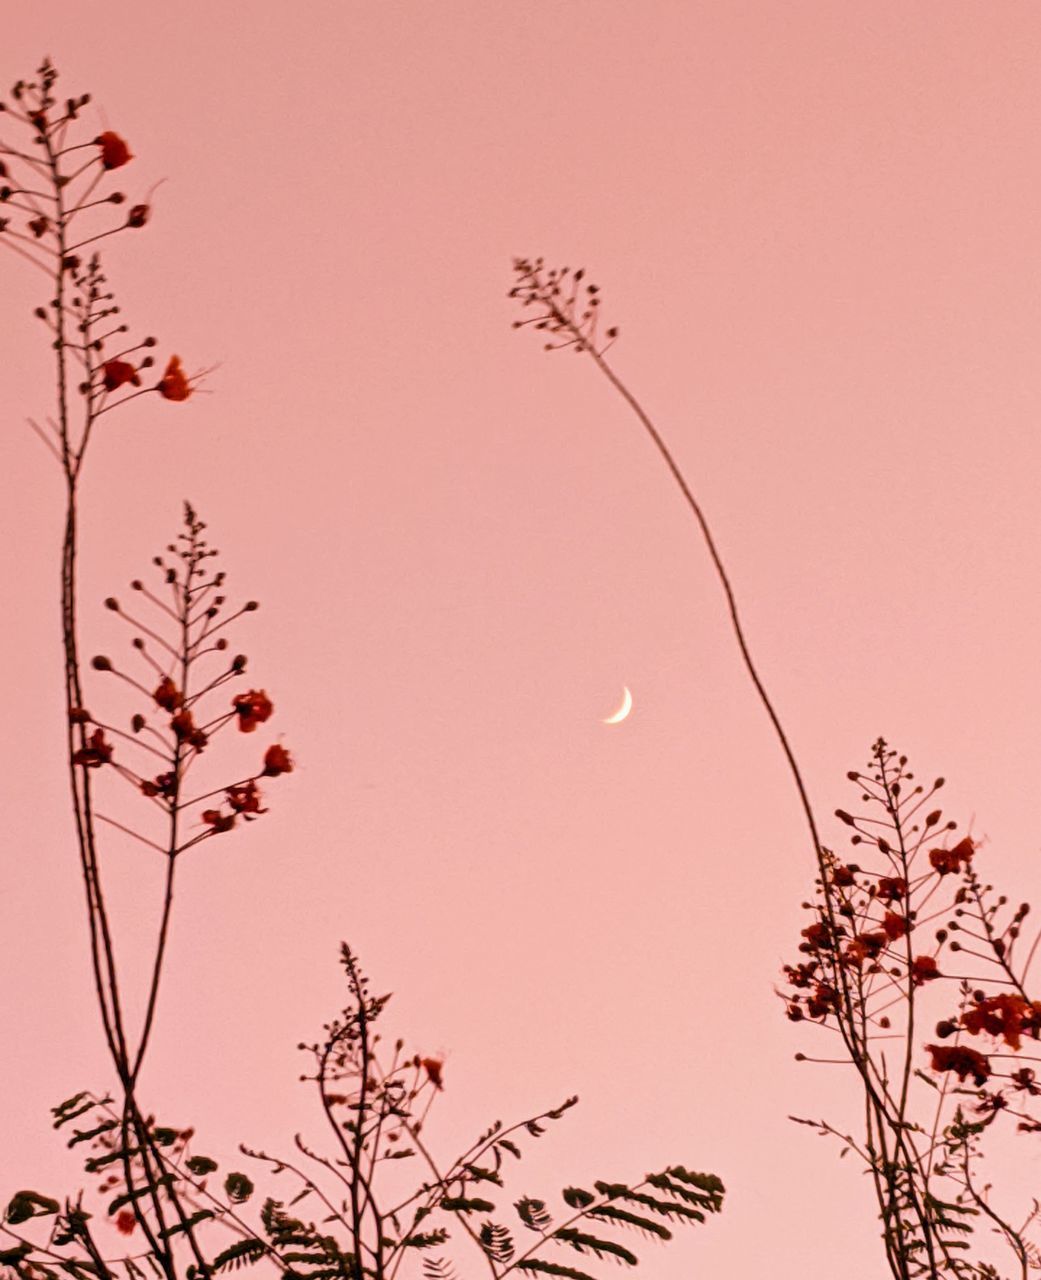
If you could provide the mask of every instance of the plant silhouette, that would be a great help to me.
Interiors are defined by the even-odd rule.
[[[52,1125],[83,1158],[89,1185],[64,1199],[25,1188],[12,1191],[0,1227],[0,1273],[28,1280],[201,1277],[256,1264],[302,1280],[386,1280],[419,1272],[433,1280],[455,1275],[454,1243],[466,1244],[497,1280],[513,1271],[591,1280],[604,1260],[635,1266],[639,1259],[625,1239],[671,1240],[675,1226],[700,1224],[721,1210],[724,1188],[717,1177],[675,1164],[635,1182],[597,1181],[589,1188],[564,1186],[559,1205],[507,1189],[509,1167],[578,1101],[575,1097],[509,1127],[497,1122],[447,1163],[429,1149],[421,1133],[427,1111],[445,1087],[443,1061],[395,1046],[385,1053],[378,1027],[388,996],[373,996],[350,948],[341,948],[347,1004],[304,1052],[331,1144],[327,1154],[294,1140],[292,1157],[242,1148],[244,1167],[224,1170],[199,1148],[194,1130],[161,1123],[141,1099],[140,1078],[159,1016],[178,863],[266,814],[270,786],[294,771],[293,752],[266,730],[276,707],[266,687],[245,687],[248,659],[231,647],[229,627],[257,609],[255,600],[232,604],[204,523],[186,502],[180,532],[153,561],[151,574],[131,582],[132,608],[111,595],[103,605],[126,623],[132,637],[130,666],[101,653],[85,664],[80,645],[78,500],[89,448],[112,414],[149,395],[183,407],[206,374],[189,374],[175,352],[155,362],[156,338],[132,339],[102,265],[99,242],[144,229],[152,208],[111,185],[135,157],[121,133],[89,128],[90,96],[59,97],[55,67],[45,60],[33,79],[16,83],[0,117],[0,242],[46,275],[49,294],[35,313],[55,356],[55,407],[43,423],[30,423],[65,478],[61,594],[66,720],[65,752],[89,933],[90,963],[113,1078],[105,1091],[82,1090],[53,1108]],[[135,1025],[125,1013],[134,979],[117,963],[116,926],[104,891],[107,840],[130,840],[163,862],[165,877],[160,917],[144,977],[143,1016]],[[283,1198],[257,1193],[257,1183],[291,1187]],[[303,1200],[316,1220],[294,1216]]]

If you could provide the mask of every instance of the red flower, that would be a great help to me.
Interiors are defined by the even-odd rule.
[[[812,1018],[825,1018],[829,1012],[837,1012],[839,1001],[838,991],[830,983],[818,983],[812,997],[807,997],[806,1002],[807,1011]]]
[[[140,784],[140,790],[147,797],[151,798],[159,796],[170,798],[174,796],[176,785],[176,778],[172,771],[158,775],[154,780],[142,780]]]
[[[954,1071],[962,1083],[971,1074],[977,1087],[982,1087],[990,1076],[991,1068],[988,1058],[977,1051],[962,1045],[941,1046],[935,1045],[925,1045],[932,1058],[931,1068],[937,1072]]]
[[[157,705],[161,708],[172,713],[178,710],[183,705],[183,696],[169,676],[164,676],[154,692],[153,697]]]
[[[273,705],[263,690],[252,690],[234,697],[232,705],[239,718],[239,727],[242,732],[253,732],[258,724],[265,722],[273,713]]]
[[[284,774],[293,772],[293,763],[289,753],[281,744],[272,744],[264,755],[264,763],[263,776],[275,777]]]
[[[848,945],[845,954],[846,959],[860,968],[865,959],[875,960],[885,947],[887,936],[882,930],[858,934]]]
[[[175,735],[180,740],[185,742],[195,730],[192,711],[184,709],[177,712],[171,719],[171,727]]]
[[[929,852],[929,860],[934,869],[942,876],[952,872],[957,873],[962,869],[963,862],[967,867],[973,856],[975,845],[971,838],[967,836],[951,849],[936,848]]]
[[[431,1058],[423,1058],[420,1065],[424,1068],[428,1078],[438,1090],[443,1090],[443,1061]]]
[[[103,168],[107,170],[112,170],[123,166],[133,158],[125,141],[117,134],[107,130],[96,138],[95,142],[100,148],[100,155]]]
[[[1031,1096],[1037,1096],[1041,1091],[1035,1082],[1036,1077],[1033,1069],[1024,1067],[1010,1074],[1010,1078],[1014,1086],[1018,1090],[1026,1091]]]
[[[831,941],[829,926],[826,921],[818,921],[801,931],[801,936],[807,940],[798,948],[802,951],[811,952],[823,949],[830,949]]]
[[[191,394],[191,387],[177,355],[172,355],[157,388],[162,397],[175,402],[185,401]]]
[[[104,388],[108,391],[114,391],[127,384],[140,387],[140,379],[137,369],[127,361],[115,359],[103,363],[101,367]]]
[[[179,741],[184,742],[200,751],[205,747],[208,741],[208,737],[204,731],[195,727],[191,710],[181,709],[171,718],[171,727]]]
[[[264,813],[268,811],[260,807],[261,798],[254,779],[250,779],[246,783],[226,788],[226,797],[232,809],[237,813],[242,813],[246,821],[250,821],[250,815]]]
[[[913,986],[919,986],[928,981],[939,977],[940,975],[935,958],[925,955],[914,957],[911,969],[911,977]]]
[[[905,879],[901,877],[888,877],[882,876],[879,880],[875,894],[881,899],[890,902],[906,896],[908,887]]]
[[[96,768],[111,761],[113,752],[113,746],[105,741],[103,729],[99,728],[88,738],[86,745],[75,752],[73,756],[73,763],[89,768]]]
[[[237,815],[235,813],[225,814],[218,809],[208,809],[201,814],[202,821],[210,825],[215,833],[222,833],[228,831],[234,827]]]
[[[906,917],[887,910],[883,918],[882,927],[886,936],[891,942],[904,937],[908,929],[908,921]]]
[[[28,222],[28,226],[35,238],[39,239],[45,234],[49,227],[49,221],[47,217],[42,214]]]
[[[137,1223],[136,1217],[131,1209],[124,1208],[115,1216],[115,1224],[116,1228],[121,1234],[129,1236],[135,1230]]]
[[[819,967],[817,960],[809,963],[800,963],[796,966],[785,965],[783,971],[788,981],[798,989],[806,989],[811,986],[814,980],[814,975]]]
[[[1002,994],[983,999],[962,1015],[962,1025],[971,1035],[983,1032],[995,1037],[1000,1036],[1011,1049],[1018,1051],[1021,1047],[1021,1036],[1023,1032],[1031,1033],[1036,1040],[1041,1030],[1041,1002],[1030,1003],[1017,994]]]

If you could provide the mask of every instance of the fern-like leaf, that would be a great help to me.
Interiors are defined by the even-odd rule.
[[[583,1209],[593,1203],[596,1197],[591,1193],[581,1188],[573,1187],[567,1187],[562,1190],[562,1196],[568,1206],[574,1209]]]
[[[662,1173],[648,1175],[647,1184],[679,1201],[694,1205],[710,1213],[718,1213],[722,1208],[724,1188],[722,1182],[714,1175],[693,1173],[680,1166],[673,1166]]]
[[[144,1196],[150,1194],[150,1187],[146,1184],[116,1196],[108,1205],[107,1213],[112,1216],[121,1208]],[[153,1178],[157,1186],[170,1186],[176,1179],[174,1174],[168,1173]]]
[[[552,1218],[547,1209],[544,1201],[528,1197],[522,1197],[514,1206],[522,1222],[528,1229],[543,1234],[547,1233],[552,1227]]]
[[[631,1203],[640,1205],[667,1218],[674,1216],[704,1222],[704,1215],[689,1208],[683,1200],[671,1201],[663,1200],[643,1192],[624,1187],[619,1188],[611,1187],[616,1194],[611,1198],[621,1198]],[[604,1184],[597,1183],[598,1190]]]
[[[53,1126],[56,1130],[65,1124],[86,1114],[99,1105],[99,1101],[82,1092],[67,1100],[58,1107],[51,1109],[54,1117]]]
[[[516,1269],[564,1278],[564,1280],[595,1280],[592,1276],[575,1268],[538,1258],[527,1258],[515,1263]]]
[[[602,1258],[606,1255],[614,1257],[631,1266],[637,1265],[638,1257],[624,1246],[614,1241],[595,1236],[571,1227],[562,1227],[553,1232],[553,1239],[569,1245],[580,1253],[592,1253],[598,1258]]]
[[[402,1246],[424,1250],[444,1243],[448,1238],[448,1231],[444,1228],[437,1228],[432,1231],[424,1233],[420,1232],[411,1234],[403,1238],[400,1242]]]
[[[605,1205],[590,1211],[590,1216],[617,1223],[621,1226],[638,1230],[646,1235],[651,1235],[666,1241],[672,1239],[672,1232],[662,1224],[614,1205]]]
[[[218,1271],[226,1269],[232,1270],[255,1264],[267,1251],[267,1247],[263,1241],[255,1238],[248,1238],[237,1241],[219,1253],[213,1260],[212,1267]]]
[[[456,1197],[444,1197],[440,1202],[439,1207],[445,1211],[468,1214],[475,1212],[487,1213],[495,1211],[495,1205],[491,1202],[478,1197],[454,1196]]]
[[[199,1223],[215,1216],[212,1210],[202,1209],[158,1232],[159,1237],[167,1238],[190,1230]]]
[[[88,1173],[95,1173],[110,1163],[134,1158],[140,1154],[140,1147],[120,1147],[102,1155],[86,1159],[83,1166]]]
[[[80,1143],[91,1140],[118,1127],[119,1122],[110,1118],[91,1129],[83,1131],[77,1129],[67,1144],[70,1148]]]
[[[456,1274],[450,1262],[444,1258],[435,1258],[423,1257],[422,1267],[425,1280],[456,1280]]]
[[[14,1195],[7,1207],[4,1217],[8,1223],[19,1224],[35,1217],[57,1214],[60,1208],[58,1201],[31,1190],[21,1190]]]
[[[505,1266],[511,1261],[514,1255],[515,1248],[512,1236],[508,1228],[501,1224],[488,1221],[482,1225],[479,1234],[479,1240],[484,1251],[493,1261]]]

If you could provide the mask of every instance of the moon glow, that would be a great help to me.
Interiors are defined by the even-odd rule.
[[[629,715],[632,709],[633,702],[631,693],[628,687],[623,687],[623,698],[621,706],[611,715],[601,722],[607,725],[613,725],[618,724],[625,720]]]

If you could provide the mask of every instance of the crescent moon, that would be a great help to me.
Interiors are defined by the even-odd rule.
[[[633,702],[631,693],[628,687],[623,687],[623,700],[621,706],[611,715],[601,722],[607,725],[612,725],[620,723],[628,717],[632,709]]]

